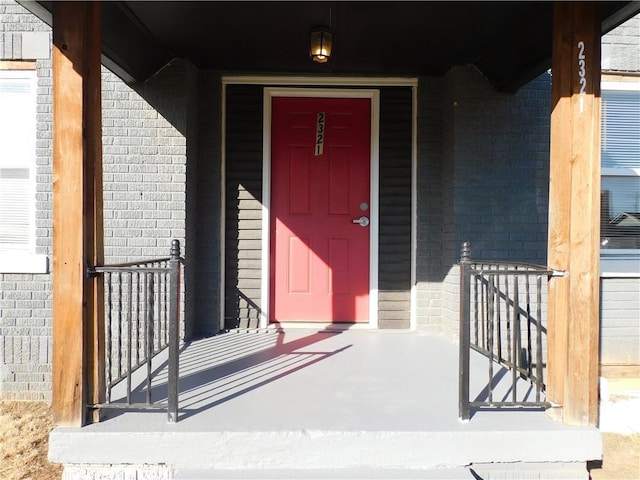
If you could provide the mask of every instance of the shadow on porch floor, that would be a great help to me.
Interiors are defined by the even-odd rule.
[[[273,330],[257,332],[232,332],[185,344],[180,357],[180,411],[178,424],[167,424],[165,412],[109,412],[104,422],[79,429],[55,429],[51,436],[50,460],[70,464],[167,464],[176,469],[213,469],[249,471],[311,469],[409,469],[464,468],[476,464],[525,462],[529,463],[554,462],[578,464],[601,457],[601,436],[596,429],[568,427],[552,421],[543,411],[477,411],[469,422],[459,422],[457,409],[458,347],[437,335],[361,330],[333,331],[293,330],[282,333]],[[472,392],[479,395],[486,387],[486,359],[472,355]],[[154,400],[166,397],[164,361],[159,359]]]

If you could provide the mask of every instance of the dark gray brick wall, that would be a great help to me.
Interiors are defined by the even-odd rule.
[[[443,154],[444,135],[443,122],[443,81],[435,78],[421,78],[418,87],[417,128],[418,132],[417,159],[417,200],[418,206],[416,222],[417,239],[416,246],[417,253],[416,264],[416,317],[421,329],[439,330],[441,323],[442,297],[442,283],[445,273],[443,265],[443,248],[446,241],[444,220],[447,216],[443,188],[444,175]]]
[[[546,263],[550,94],[550,77],[545,74],[524,87],[515,95],[496,93],[476,69],[469,67],[460,67],[452,70],[439,80],[425,79],[420,82],[418,176],[418,287],[417,319],[419,328],[432,328],[439,318],[444,333],[452,334],[457,330],[458,294],[457,262],[462,241],[470,241],[474,258]]]
[[[456,226],[456,246],[467,240],[472,244],[472,256],[484,259],[546,263],[548,207],[548,185],[550,94],[550,77],[546,74],[531,82],[514,95],[494,93],[475,70],[468,68],[455,72],[457,88],[454,99],[456,142],[454,148],[454,211]]]
[[[195,167],[190,155],[187,172],[187,235],[191,246],[186,265],[187,284],[188,288],[186,297],[187,319],[194,319],[189,323],[193,328],[186,334],[197,335],[209,335],[217,333],[222,326],[220,319],[221,297],[220,293],[221,261],[221,166],[221,109],[222,89],[220,75],[216,72],[201,70],[198,81],[199,101],[198,116],[198,150],[197,163]]]

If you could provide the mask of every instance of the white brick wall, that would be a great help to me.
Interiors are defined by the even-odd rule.
[[[62,477],[62,480],[171,480],[174,476],[171,467],[164,465],[107,465],[83,464],[77,465],[73,464],[71,465],[65,465]]]
[[[602,37],[602,58],[601,65],[603,70],[611,72],[640,72],[640,15],[639,14]]]
[[[603,278],[601,285],[602,314],[601,319],[602,324],[601,337],[601,364],[606,365],[619,365],[640,364],[640,278]]]

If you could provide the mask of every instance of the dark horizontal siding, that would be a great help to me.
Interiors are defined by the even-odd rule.
[[[381,90],[380,121],[380,130],[379,241],[379,328],[408,328],[410,324],[411,236],[412,110],[412,92],[410,88],[385,88]]]
[[[262,181],[262,118],[263,90],[262,86],[244,85],[227,86],[226,97],[226,186],[225,239],[226,248],[225,257],[225,328],[250,327],[257,327],[260,315],[261,277]]]

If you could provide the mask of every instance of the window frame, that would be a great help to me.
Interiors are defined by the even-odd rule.
[[[600,277],[618,278],[625,277],[640,278],[640,249],[606,249],[600,248]],[[633,76],[615,75],[606,75],[601,82],[601,92],[608,91],[640,91],[640,77]],[[640,180],[640,158],[639,165],[635,167],[601,167],[601,179],[605,177],[638,177]]]
[[[17,273],[15,274],[44,273],[49,273],[49,263],[47,255],[37,254],[36,235],[36,186],[37,182],[36,171],[37,166],[36,157],[37,111],[37,94],[38,76],[35,62],[23,62],[13,61],[11,62],[0,62],[0,78],[5,79],[28,77],[32,89],[33,127],[31,132],[33,136],[33,150],[30,154],[28,188],[28,193],[30,200],[28,216],[28,238],[25,250],[0,250],[0,274]]]

